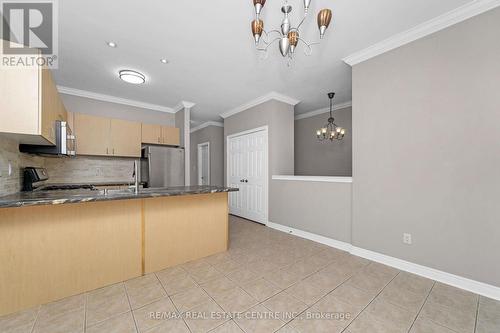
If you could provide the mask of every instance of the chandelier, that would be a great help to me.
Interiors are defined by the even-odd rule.
[[[316,134],[319,141],[323,141],[328,139],[333,142],[335,140],[341,140],[344,138],[346,131],[344,128],[338,126],[334,123],[333,112],[333,99],[336,94],[332,92],[327,94],[330,100],[330,116],[328,119],[328,123],[321,129],[317,130]]]
[[[311,1],[312,0],[303,0],[304,10],[304,16],[298,25],[293,28],[289,15],[292,10],[292,6],[286,0],[281,10],[284,16],[279,30],[275,29],[268,32],[264,29],[264,23],[260,18],[260,14],[267,0],[253,0],[255,11],[255,20],[252,21],[251,26],[252,34],[255,40],[257,50],[264,52],[267,56],[267,50],[273,43],[278,42],[280,52],[284,58],[292,59],[297,46],[301,42],[305,45],[304,49],[304,53],[308,56],[312,54],[312,46],[320,42],[308,43],[300,36],[300,28],[306,19]],[[317,22],[319,30],[319,37],[322,39],[332,19],[332,13],[330,9],[323,9],[318,12],[317,18]],[[268,37],[272,34],[276,34],[275,38],[269,42]],[[264,33],[265,37],[261,37]]]

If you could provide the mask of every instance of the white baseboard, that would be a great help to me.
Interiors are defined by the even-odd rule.
[[[351,252],[352,246],[351,244],[326,237],[315,234],[286,226],[270,222],[267,222],[265,226],[287,233],[303,238],[310,240],[332,247],[348,252]]]
[[[431,268],[368,250],[356,247],[351,244],[297,229],[275,223],[269,222],[265,226],[287,233],[345,251],[357,256],[367,259],[427,278],[449,285],[500,301],[500,288],[495,286],[473,280]]]

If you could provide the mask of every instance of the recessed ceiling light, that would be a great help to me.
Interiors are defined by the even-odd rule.
[[[141,84],[145,83],[145,77],[143,74],[136,71],[130,70],[120,70],[119,73],[119,78],[128,83],[135,84]]]
[[[112,48],[116,48],[117,46],[117,44],[115,42],[109,41],[105,43],[107,44],[107,45]]]
[[[163,58],[159,60],[161,61],[160,62],[164,64],[168,64],[169,62],[170,61],[164,58]]]

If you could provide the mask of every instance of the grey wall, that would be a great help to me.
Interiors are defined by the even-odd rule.
[[[181,147],[185,147],[185,141],[184,132],[185,120],[184,115],[185,111],[184,109],[175,113],[174,118],[174,126],[180,129],[180,145]]]
[[[269,199],[271,202],[271,197],[280,195],[279,190],[275,188],[274,182],[271,180],[272,175],[294,175],[294,107],[278,101],[272,100],[229,117],[224,120],[224,171],[226,168],[226,152],[227,136],[233,134],[252,129],[264,126],[268,126],[269,162]],[[273,207],[269,205],[269,217],[272,213]],[[224,172],[224,182],[226,182],[225,171]]]
[[[268,126],[269,158],[269,174],[270,178],[274,174],[285,174],[294,175],[294,108],[288,104],[272,100],[229,117],[224,120],[224,144],[227,144],[226,139],[228,135],[235,134],[244,131],[264,126]],[[224,168],[226,165],[226,147],[224,150]]]
[[[273,180],[273,185],[276,195],[270,196],[270,207],[272,207],[269,218],[270,222],[276,223],[312,233],[347,243],[351,243],[351,192],[352,184],[348,183],[334,183],[305,181]]]
[[[303,119],[295,120],[295,175],[322,176],[352,176],[352,109],[350,107],[334,111],[335,124],[348,130],[344,140],[332,142],[328,140],[321,142],[316,139],[316,131],[327,123],[329,113],[326,113]]]
[[[500,95],[498,91],[500,84],[500,9],[496,9],[355,66],[353,70],[353,177],[353,243],[357,246],[490,284],[500,286],[500,268],[498,255],[500,251]],[[404,231],[413,234],[413,246],[404,245],[402,239]]]
[[[213,185],[224,185],[224,128],[216,126],[209,126],[192,133],[190,142],[191,146],[191,184],[195,186],[198,182],[198,150],[197,145],[206,142],[210,142],[210,183]]]
[[[134,107],[125,105],[101,101],[71,95],[61,94],[62,99],[65,106],[68,111],[76,113],[81,113],[126,120],[133,121],[170,126],[175,126],[175,114]]]

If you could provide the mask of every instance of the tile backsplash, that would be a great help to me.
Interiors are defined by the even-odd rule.
[[[118,183],[118,182],[129,183],[133,183],[133,167],[134,159],[126,158],[84,157],[82,156],[74,158],[42,157],[28,154],[20,153],[18,147],[18,143],[12,140],[0,138],[0,196],[6,195],[18,192],[22,189],[22,174],[23,168],[28,166],[43,167],[47,168],[50,179],[49,183]],[[12,173],[9,177],[8,171],[10,162]]]
[[[87,157],[80,156],[75,158],[45,158],[45,166],[48,171],[50,179],[49,183],[101,183],[106,182],[113,183],[118,182],[133,183],[133,179],[134,159],[126,158]]]
[[[18,147],[18,142],[9,139],[0,138],[0,196],[18,192],[22,189],[22,180],[23,168],[29,166],[40,167],[44,167],[44,158],[36,156],[20,153]],[[10,163],[11,175],[9,175],[9,165]]]

